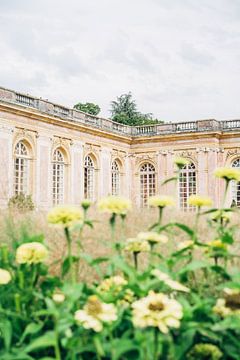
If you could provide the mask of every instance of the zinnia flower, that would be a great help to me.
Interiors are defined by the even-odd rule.
[[[149,232],[140,232],[137,236],[140,240],[144,240],[149,242],[150,245],[153,245],[158,243],[162,243],[164,244],[168,242],[168,237],[165,235],[156,233],[156,232],[151,231]]]
[[[136,301],[132,304],[133,312],[133,317],[132,319],[134,326],[141,328],[152,327],[157,327],[161,332],[165,334],[169,332],[169,328],[179,328],[180,324],[180,320],[183,316],[183,312],[181,304],[162,293],[156,293],[150,290],[148,296]]]
[[[212,200],[208,197],[201,196],[197,195],[191,195],[188,200],[188,204],[191,205],[199,207],[207,206],[211,206],[212,204]]]
[[[100,332],[103,328],[103,323],[110,323],[117,320],[117,312],[116,307],[112,304],[107,304],[100,301],[97,296],[94,295],[89,297],[88,301],[84,307],[83,310],[79,310],[75,312],[75,320],[86,329],[91,329],[96,332]]]
[[[165,208],[163,207],[170,206],[174,206],[175,204],[173,197],[167,196],[161,195],[163,196],[154,196],[150,197],[148,202],[149,206],[156,207]]]
[[[238,181],[240,181],[240,170],[234,168],[220,167],[214,171],[214,174],[216,177],[225,179],[227,181],[233,180]]]
[[[204,343],[200,343],[193,346],[193,347],[187,355],[187,360],[205,359],[212,360],[219,360],[223,358],[223,354],[217,346],[212,344]]]
[[[189,248],[192,248],[194,246],[194,242],[191,240],[185,240],[187,241],[180,242],[177,246],[177,247],[179,251],[182,250]]]
[[[10,272],[4,269],[0,268],[0,285],[4,285],[8,284],[11,280],[11,276]]]
[[[55,303],[59,303],[59,304],[63,302],[64,302],[65,298],[65,295],[63,293],[57,292],[53,294],[52,298]]]
[[[231,217],[231,213],[229,212],[227,212],[223,210],[221,211],[222,210],[218,210],[214,212],[213,212],[211,216],[211,220],[213,221],[217,221],[219,220],[223,221],[227,223],[230,221]]]
[[[210,249],[215,250],[222,250],[226,251],[228,247],[226,243],[224,243],[219,239],[215,240],[214,240],[207,243],[207,245],[208,245]]]
[[[120,292],[127,283],[127,282],[122,276],[118,275],[104,279],[98,286],[96,290],[103,293],[111,291],[112,293],[117,294]]]
[[[50,210],[47,217],[49,223],[57,225],[62,225],[66,227],[71,225],[76,222],[82,221],[83,219],[83,215],[82,210],[76,207],[72,206],[57,206]]]
[[[190,163],[188,159],[181,157],[176,157],[174,160],[174,162],[180,170],[181,168],[182,170],[182,168]]]
[[[98,208],[100,212],[113,214],[120,215],[125,215],[131,208],[131,201],[127,199],[122,197],[113,196],[109,196],[100,200],[98,204]]]
[[[164,273],[157,269],[153,269],[151,272],[152,276],[153,275],[163,282],[169,287],[173,290],[185,292],[190,292],[190,289],[178,282],[170,278],[170,277],[168,274]]]
[[[29,243],[26,243],[21,245],[17,248],[16,255],[16,262],[20,264],[26,264],[24,263],[30,264],[34,264],[42,262],[46,259],[48,255],[48,251],[46,247],[42,244],[38,242],[33,242]]]
[[[130,238],[126,240],[126,245],[125,243],[124,250],[126,251],[135,253],[144,252],[150,252],[150,246],[148,242],[144,240],[142,240],[138,238]]]

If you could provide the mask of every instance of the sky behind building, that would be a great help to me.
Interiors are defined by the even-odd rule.
[[[91,0],[87,1],[79,0],[0,0],[0,85],[54,101],[71,107],[77,102],[93,101],[101,107],[103,116],[109,116],[110,101],[115,99],[118,95],[131,91],[138,104],[139,110],[146,113],[151,112],[158,118],[167,121],[181,121],[208,118],[226,119],[240,118],[240,0]]]

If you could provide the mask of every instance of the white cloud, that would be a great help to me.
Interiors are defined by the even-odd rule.
[[[204,0],[200,2],[196,0],[111,0],[67,0],[44,0],[40,1],[24,0],[0,0],[0,85],[22,91],[70,106],[79,101],[93,101],[101,106],[103,115],[108,116],[109,102],[124,92],[132,91],[142,112],[153,112],[158,118],[171,121],[205,118],[237,118],[240,114],[240,104],[238,97],[240,90],[240,5],[239,0]]]

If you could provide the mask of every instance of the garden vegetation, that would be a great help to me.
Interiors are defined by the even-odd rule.
[[[88,359],[117,360],[133,359],[138,360],[199,360],[240,359],[240,270],[234,266],[234,260],[239,256],[233,249],[237,229],[230,219],[239,210],[225,207],[225,201],[230,181],[240,181],[240,171],[236,169],[218,168],[214,175],[226,183],[221,208],[212,208],[211,198],[192,194],[188,203],[195,207],[194,221],[191,226],[182,222],[166,222],[165,211],[174,206],[174,198],[162,195],[149,198],[149,205],[156,210],[156,221],[145,230],[136,233],[134,237],[126,238],[125,229],[127,218],[132,206],[128,199],[110,196],[100,200],[98,204],[98,211],[109,215],[109,231],[111,235],[111,253],[107,256],[95,256],[84,253],[85,228],[94,228],[95,222],[90,215],[91,201],[84,200],[80,207],[62,206],[54,208],[48,213],[47,220],[56,231],[60,229],[66,242],[66,253],[58,265],[59,270],[56,274],[50,270],[50,260],[54,257],[49,250],[42,235],[25,235],[9,244],[1,244],[0,251],[0,360],[30,360],[34,359],[49,360],[84,360]],[[88,263],[89,269],[98,275],[90,281],[78,277],[84,263]],[[177,158],[175,162],[177,176],[164,182],[176,182],[181,169],[187,163],[187,159]],[[206,242],[201,240],[200,221],[207,222]],[[184,241],[180,240],[180,233],[184,234]],[[171,251],[167,253],[163,250],[169,247]]]

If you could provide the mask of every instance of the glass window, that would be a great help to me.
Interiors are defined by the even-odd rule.
[[[24,194],[28,194],[29,192],[29,186],[30,168],[29,164],[30,160],[29,152],[25,144],[21,141],[20,141],[16,144],[14,154],[14,194],[17,195],[21,193]]]
[[[240,182],[235,181],[231,181],[232,198],[231,205],[233,207],[235,206],[240,207]],[[240,159],[236,159],[232,164],[232,167],[240,169]]]
[[[144,207],[148,205],[148,198],[156,194],[156,175],[155,168],[152,164],[148,163],[146,163],[141,166],[140,171],[140,203],[141,207]]]
[[[190,164],[184,166],[181,171],[180,173],[179,180],[179,196],[180,208],[185,211],[195,211],[195,207],[191,205],[188,204],[188,199],[190,195],[196,194],[196,169],[194,164],[190,162]]]
[[[113,161],[111,170],[111,174],[112,190],[112,195],[117,196],[121,195],[120,194],[120,171],[119,166],[117,162],[118,161]]]
[[[52,166],[53,166],[52,170],[53,178],[53,203],[54,205],[63,204],[64,200],[64,175],[65,169],[64,156],[60,149],[56,149],[54,152],[53,157],[53,162]]]
[[[91,157],[89,156],[88,155],[85,159],[84,168],[84,197],[87,199],[94,200],[94,185],[95,187],[94,180],[94,175],[95,171],[94,167],[94,163]]]

